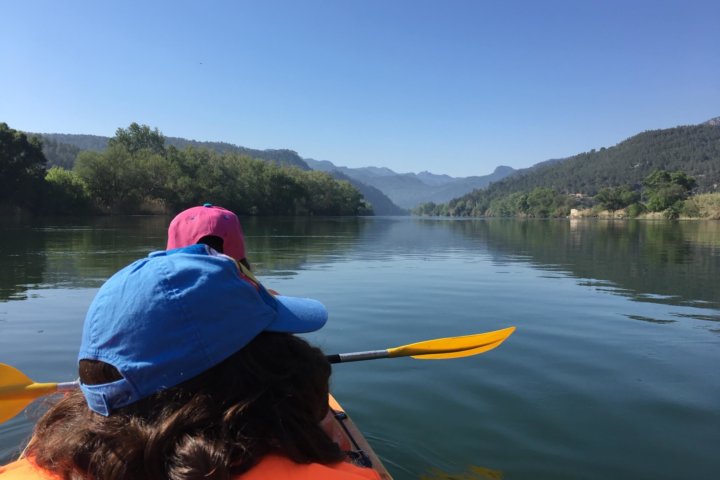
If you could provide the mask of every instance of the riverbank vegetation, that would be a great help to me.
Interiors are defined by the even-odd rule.
[[[301,169],[254,158],[234,152],[218,153],[209,149],[190,147],[182,149],[165,145],[164,136],[156,129],[134,123],[126,129],[119,128],[104,151],[66,152],[77,156],[70,170],[59,163],[47,170],[40,139],[9,128],[7,124],[0,123],[0,208],[5,211],[20,209],[43,214],[123,214],[170,213],[209,201],[232,210],[241,215],[359,215],[372,214],[372,208],[349,182],[336,180],[326,173]]]
[[[717,218],[720,214],[713,201],[699,195],[720,193],[720,127],[712,121],[702,125],[688,126],[645,132],[630,138],[613,147],[594,150],[561,160],[551,160],[520,171],[481,190],[477,190],[444,204],[430,203],[418,206],[412,213],[419,215],[474,217],[564,217],[572,215],[585,216],[642,216],[672,218]]]
[[[696,179],[681,171],[669,172],[662,170],[655,170],[637,186],[626,185],[614,187],[605,187],[592,197],[579,194],[562,194],[553,188],[537,187],[528,193],[518,192],[490,200],[485,208],[466,199],[465,203],[454,201],[441,205],[423,204],[412,213],[419,215],[513,217],[543,218],[564,217],[643,218],[661,218],[672,219],[685,218],[720,219],[720,193],[694,193],[697,186]]]

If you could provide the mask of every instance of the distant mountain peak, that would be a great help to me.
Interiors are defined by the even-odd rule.
[[[417,176],[440,176],[445,177],[452,178],[452,177],[446,174],[436,174],[431,172],[427,170],[425,170],[418,173]]]
[[[515,171],[515,169],[509,166],[503,165],[501,165],[496,167],[493,173],[494,175],[497,174],[509,174]]]
[[[720,117],[715,117],[705,122],[706,125],[715,126],[720,126]]]

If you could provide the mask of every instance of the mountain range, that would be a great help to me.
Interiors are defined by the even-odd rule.
[[[389,197],[394,203],[403,208],[410,209],[427,202],[442,203],[474,190],[487,187],[491,183],[511,175],[515,170],[510,167],[498,166],[492,174],[484,176],[456,177],[435,174],[425,171],[418,173],[397,173],[387,168],[381,167],[372,167],[352,168],[335,166],[332,162],[315,160],[306,158],[305,162],[313,169],[332,173],[339,172],[359,182],[375,187]]]
[[[483,176],[455,177],[425,171],[418,173],[398,173],[386,167],[350,168],[336,165],[329,161],[301,157],[297,152],[287,149],[258,150],[221,142],[198,141],[175,137],[165,137],[166,145],[182,149],[188,147],[211,149],[220,153],[232,152],[305,170],[317,170],[327,172],[335,178],[348,181],[356,187],[373,206],[376,215],[403,215],[421,204],[455,202],[473,198],[482,192],[493,197],[515,191],[529,191],[538,186],[550,187],[566,193],[577,192],[592,195],[601,187],[637,183],[654,169],[681,170],[696,177],[701,191],[716,191],[720,180],[720,116],[701,124],[642,132],[614,146],[590,151],[566,158],[546,160],[526,169],[516,170],[507,166],[498,166],[491,174]],[[78,152],[84,150],[103,151],[107,146],[109,137],[71,134],[37,134],[43,138],[45,152],[49,166],[56,165],[71,169]]]

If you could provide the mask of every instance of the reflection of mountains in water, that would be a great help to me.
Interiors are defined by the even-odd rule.
[[[350,252],[355,260],[377,261],[395,255],[439,258],[457,252],[467,255],[490,255],[496,263],[522,262],[548,272],[548,276],[569,275],[578,279],[579,284],[631,298],[636,301],[708,308],[720,308],[720,291],[715,280],[720,274],[720,225],[712,222],[680,222],[529,220],[525,221],[512,219],[459,220],[418,218],[377,217],[346,219],[289,219],[281,223],[274,219],[251,219],[243,224],[250,244],[257,250],[248,252],[261,273],[267,275],[285,275],[310,263],[344,261]]]
[[[682,222],[529,220],[525,221],[493,219],[493,220],[450,223],[453,229],[475,238],[482,238],[490,250],[513,256],[521,255],[540,269],[556,272],[560,271],[585,280],[583,284],[632,298],[637,301],[709,308],[720,308],[720,289],[716,280],[720,275],[720,225],[715,222]]]
[[[255,272],[261,276],[291,276],[308,264],[322,263],[343,257],[348,250],[355,248],[357,239],[368,221],[357,217],[330,217],[322,218],[288,217],[284,218],[272,217],[252,217],[241,219],[246,242],[246,254]]]
[[[362,261],[378,261],[397,255],[425,257],[446,253],[455,249],[469,250],[475,242],[471,239],[456,233],[446,225],[454,220],[431,220],[406,217],[363,217],[357,218],[324,218],[302,219],[253,218],[242,221],[248,247],[248,257],[260,275],[275,275],[284,274],[312,263],[341,262],[350,258]]]

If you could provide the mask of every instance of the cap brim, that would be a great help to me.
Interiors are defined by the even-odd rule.
[[[267,331],[293,333],[305,333],[318,330],[324,326],[328,318],[328,313],[324,305],[320,302],[313,299],[283,296],[278,295],[274,297],[276,304],[276,318],[264,329]]]

